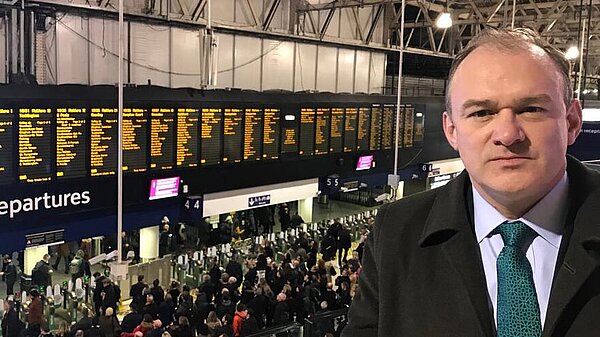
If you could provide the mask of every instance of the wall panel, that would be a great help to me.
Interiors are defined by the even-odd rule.
[[[312,90],[316,90],[315,81],[316,77],[317,55],[317,45],[296,43],[295,66],[294,87],[294,91]]]
[[[5,22],[3,18],[0,18],[0,74],[0,83],[7,83],[6,71],[7,67],[7,58],[3,56],[6,55],[6,46],[7,36],[5,26]]]
[[[91,85],[108,84],[113,85],[118,82],[118,47],[119,43],[118,34],[118,24],[116,21],[102,18],[90,18],[90,68],[90,81]],[[124,46],[124,69],[126,72],[127,56],[127,43]],[[125,30],[125,40],[127,40],[127,30]],[[128,81],[127,77],[124,77],[124,82]]]
[[[338,51],[338,67],[337,88],[337,92],[353,92],[354,86],[354,78],[355,50],[339,48]]]
[[[316,89],[320,91],[335,92],[336,90],[337,68],[337,48],[320,46],[318,48],[317,80]]]
[[[56,29],[57,63],[57,84],[65,84],[72,83],[89,84],[88,67],[88,22],[87,18],[70,15],[65,15],[62,19],[57,22]]]
[[[175,88],[178,87],[199,87],[201,81],[200,52],[199,31],[193,31],[176,28],[172,28],[171,33],[172,48],[171,53],[171,68],[173,73],[171,76],[171,86]]]
[[[145,24],[135,23],[131,23],[131,83],[142,84],[147,84],[149,79],[153,85],[170,86],[170,54],[168,46],[170,45],[170,28],[160,27],[155,27]]]
[[[370,62],[370,52],[366,51],[358,50],[356,51],[355,72],[355,78],[354,93],[369,93],[369,84]]]
[[[216,1],[211,1],[212,6],[212,10],[211,12],[213,20],[229,22],[234,22],[235,2],[237,0],[220,0]]]
[[[384,85],[385,65],[386,60],[384,53],[380,53],[372,52],[371,55],[372,55],[370,73],[370,84],[369,93],[382,93]]]
[[[261,86],[261,60],[262,54],[261,39],[237,35],[235,38],[235,52],[234,87],[249,89],[260,90]]]
[[[233,49],[234,43],[234,36],[227,34],[217,34],[218,40],[218,46],[216,58],[217,62],[217,81],[216,86],[219,88],[233,87],[233,69],[234,65],[233,62],[234,58],[233,57],[234,53]]]
[[[294,42],[287,42],[265,39],[263,41],[263,52],[264,56],[263,63],[263,81],[262,90],[277,89],[293,90],[294,62]]]

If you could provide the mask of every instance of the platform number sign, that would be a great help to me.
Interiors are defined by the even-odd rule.
[[[186,209],[190,210],[193,209],[200,209],[201,207],[201,200],[199,199],[187,199],[184,205]]]
[[[190,196],[186,197],[183,203],[181,210],[181,221],[185,222],[194,223],[198,223],[202,221],[203,211],[203,197],[198,195],[194,196]]]
[[[340,185],[339,177],[327,177],[325,182],[327,187],[330,188],[334,189],[339,187]]]
[[[341,187],[341,183],[340,179],[338,175],[331,175],[320,179],[320,187],[322,191],[323,194],[329,195],[334,194],[338,192],[340,187]]]

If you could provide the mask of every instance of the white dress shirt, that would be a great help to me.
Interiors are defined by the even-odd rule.
[[[531,265],[540,311],[541,322],[543,327],[545,320],[553,277],[564,226],[568,210],[568,178],[566,172],[563,177],[550,192],[522,217],[511,221],[520,220],[534,230],[538,235],[527,249],[526,256]],[[496,260],[504,245],[501,234],[492,234],[495,228],[508,219],[502,215],[479,194],[476,189],[472,188],[473,195],[475,232],[480,249],[485,273],[489,297],[493,306],[493,315],[497,327],[497,277]]]

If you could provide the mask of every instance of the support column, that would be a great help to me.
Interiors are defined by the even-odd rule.
[[[31,275],[33,269],[38,261],[42,260],[43,256],[48,253],[48,246],[40,246],[42,247],[29,248],[25,249],[24,254],[24,260],[23,273],[27,275]]]
[[[159,230],[159,226],[151,226],[153,227],[142,228],[140,231],[140,257],[145,260],[150,259],[157,258],[159,255],[159,238],[160,234]]]
[[[298,213],[303,219],[306,223],[311,223],[313,220],[313,197],[308,197],[310,198],[303,199],[298,201]]]

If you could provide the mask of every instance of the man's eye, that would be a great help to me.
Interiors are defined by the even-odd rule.
[[[480,110],[469,114],[468,116],[470,117],[474,117],[479,118],[489,116],[492,112],[489,110]]]
[[[521,112],[526,113],[539,113],[545,111],[545,109],[541,107],[533,106],[527,106],[529,107],[524,107],[521,111]]]

